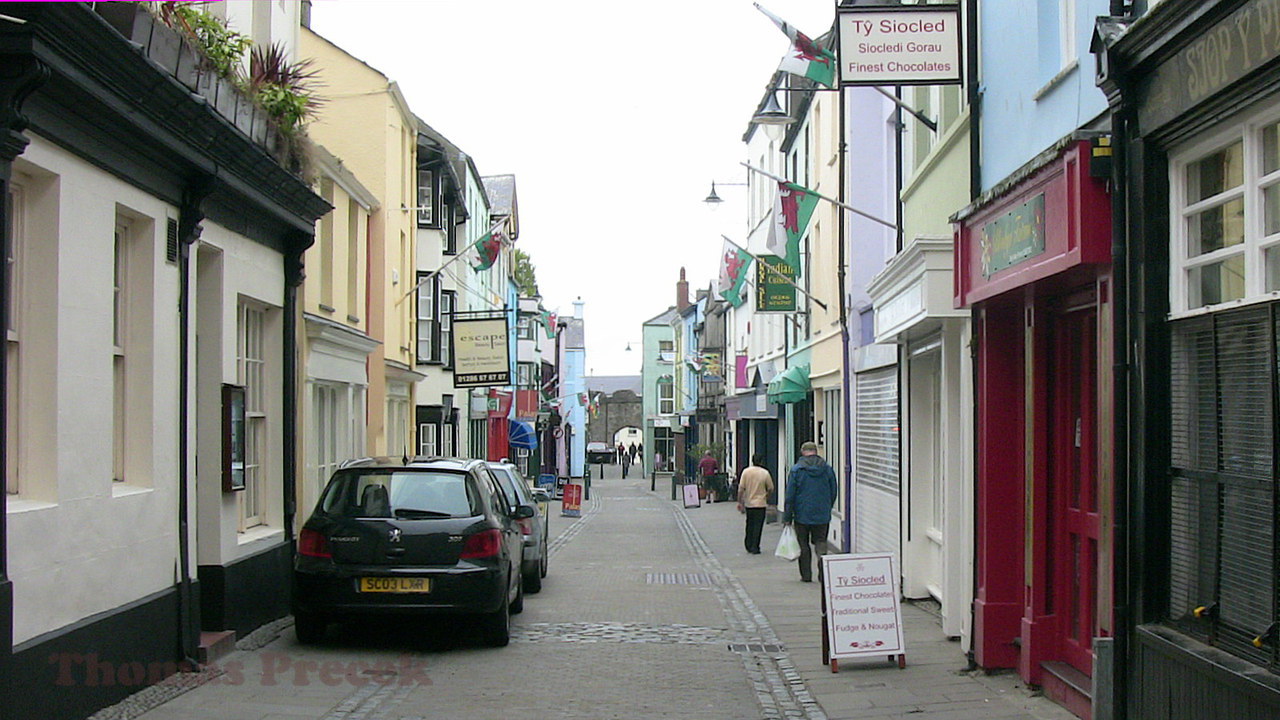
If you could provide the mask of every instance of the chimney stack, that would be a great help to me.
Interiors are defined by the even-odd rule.
[[[579,295],[577,300],[573,303],[574,309],[574,317],[579,320],[583,319],[583,311],[584,303]]]
[[[686,275],[685,270],[682,266],[680,270],[679,280],[676,289],[676,307],[678,311],[683,312],[690,304],[688,297],[688,284],[686,280]]]

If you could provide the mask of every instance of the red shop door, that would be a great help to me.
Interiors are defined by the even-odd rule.
[[[1097,309],[1090,294],[1085,305],[1083,296],[1075,296],[1076,303],[1058,318],[1055,329],[1056,365],[1053,414],[1054,432],[1050,495],[1052,518],[1051,556],[1053,589],[1049,596],[1054,606],[1050,612],[1057,615],[1062,659],[1086,675],[1092,675],[1091,643],[1095,628],[1099,523],[1097,492],[1096,396],[1097,382]]]

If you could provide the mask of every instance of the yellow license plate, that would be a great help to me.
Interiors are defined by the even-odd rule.
[[[364,577],[359,579],[359,592],[410,593],[430,593],[430,578]]]

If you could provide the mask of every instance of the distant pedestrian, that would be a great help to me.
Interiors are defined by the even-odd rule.
[[[819,579],[822,573],[820,556],[827,553],[827,540],[832,508],[837,498],[837,480],[833,469],[817,453],[817,445],[812,442],[804,442],[801,447],[801,457],[789,472],[786,488],[785,505],[782,519],[783,523],[792,523],[800,544],[799,571],[803,582],[812,582],[812,570],[810,544],[818,557]]]
[[[751,465],[743,470],[738,483],[738,509],[746,514],[745,537],[744,543],[746,551],[752,554],[761,554],[760,543],[769,494],[774,490],[775,484],[771,475],[764,466],[764,458],[757,453],[751,457]]]
[[[622,478],[625,479],[628,477],[628,473],[631,462],[631,457],[628,451],[619,444],[620,449],[618,454],[619,460],[622,470]]]
[[[719,472],[719,463],[713,456],[711,450],[705,450],[703,456],[698,463],[698,474],[702,485],[710,502],[716,502],[716,488],[714,475]]]
[[[616,458],[618,463],[622,463],[623,461],[626,450],[623,443],[619,442],[616,447]]]

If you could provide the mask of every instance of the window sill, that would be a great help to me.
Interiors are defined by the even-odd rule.
[[[250,528],[242,532],[238,533],[237,541],[238,545],[242,547],[246,545],[274,538],[283,538],[283,530],[279,528],[266,525]]]
[[[40,511],[58,507],[57,503],[46,502],[28,499],[21,499],[10,496],[6,503],[6,514],[9,515]]]
[[[154,488],[144,487],[118,482],[112,482],[112,494],[113,498],[125,497],[152,493]]]
[[[362,320],[358,317],[350,315],[347,315],[347,321],[354,324],[359,324]]]
[[[1078,69],[1078,60],[1073,60],[1064,67],[1052,78],[1043,86],[1033,94],[1032,98],[1034,102],[1038,102],[1060,85],[1072,74]]]
[[[330,306],[323,303],[319,303],[318,308],[322,311],[331,314],[336,312],[336,308]]]

